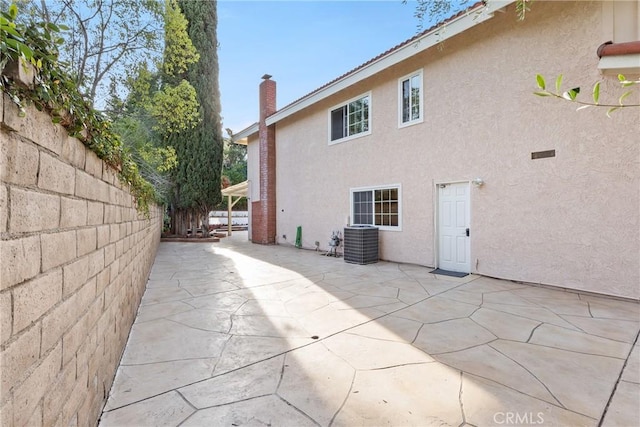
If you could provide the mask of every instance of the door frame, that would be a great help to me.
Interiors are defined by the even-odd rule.
[[[440,200],[439,189],[441,185],[460,184],[467,184],[468,188],[468,207],[467,205],[468,214],[469,228],[471,228],[471,190],[472,186],[470,180],[441,180],[435,181],[434,179],[433,184],[434,197],[433,210],[434,242],[433,240],[434,256],[434,268],[439,268],[440,260],[440,234],[439,230],[440,218]],[[471,274],[473,270],[471,259],[471,234],[469,237],[469,269],[468,273]]]

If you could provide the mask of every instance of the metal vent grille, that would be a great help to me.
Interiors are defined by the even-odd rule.
[[[344,262],[363,265],[377,262],[379,258],[378,233],[378,228],[370,226],[353,226],[351,227],[345,227],[343,235],[344,239]]]

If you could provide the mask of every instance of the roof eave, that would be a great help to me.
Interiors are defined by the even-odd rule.
[[[321,89],[308,95],[278,111],[266,119],[266,124],[271,125],[340,91],[407,59],[448,39],[492,18],[495,12],[514,2],[516,0],[493,0],[481,7],[470,10],[442,26],[437,27],[417,39],[409,41],[373,62],[341,78]],[[446,32],[443,33],[442,28],[446,28]]]
[[[633,76],[640,75],[640,53],[633,53],[635,54],[616,55],[602,56],[599,61],[598,67],[601,72],[606,75],[616,75],[621,74],[627,76]]]
[[[247,145],[248,141],[248,137],[254,134],[258,133],[259,126],[258,123],[255,123],[237,133],[232,136],[232,142],[242,145]]]

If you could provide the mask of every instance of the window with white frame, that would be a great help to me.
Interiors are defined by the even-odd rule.
[[[423,121],[423,72],[420,70],[399,79],[399,125],[400,127],[418,123]]]
[[[401,225],[401,203],[400,199],[401,193],[399,185],[379,187],[351,189],[351,216],[353,225],[370,225],[392,230],[399,230]]]
[[[370,94],[366,94],[331,109],[329,114],[330,128],[330,142],[338,142],[346,138],[367,134],[370,132]]]

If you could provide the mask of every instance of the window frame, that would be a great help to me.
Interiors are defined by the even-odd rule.
[[[376,227],[380,230],[387,231],[402,231],[402,186],[399,184],[389,184],[387,185],[382,185],[362,187],[350,188],[350,225],[355,226],[372,226]],[[397,194],[398,212],[397,211],[398,222],[398,226],[382,225],[376,225],[375,214],[376,216],[375,207],[375,190],[391,190],[397,190]],[[354,210],[354,194],[360,192],[372,192],[371,199],[372,224],[366,224],[356,223],[354,220],[355,215]]]
[[[398,127],[401,128],[410,126],[424,122],[424,86],[423,69],[419,69],[398,79]],[[420,85],[420,89],[418,98],[419,117],[415,119],[410,119],[404,123],[403,119],[404,108],[403,87],[404,82],[408,80],[410,82],[414,77],[418,77]],[[411,110],[411,103],[409,107]]]
[[[372,95],[371,90],[362,94],[329,108],[327,113],[328,117],[328,144],[332,145],[348,141],[372,134],[371,133],[372,125]],[[338,139],[332,140],[332,134],[333,124],[332,120],[334,111],[346,107],[348,112],[348,107],[351,103],[363,99],[368,97],[367,122],[368,127],[366,131],[361,132],[350,135],[344,136]],[[347,122],[347,128],[349,125]]]

